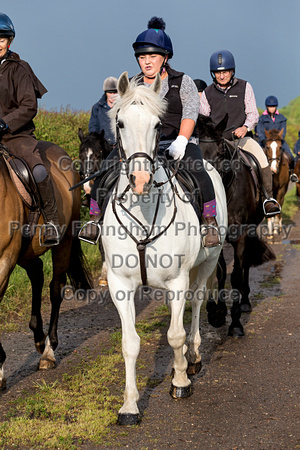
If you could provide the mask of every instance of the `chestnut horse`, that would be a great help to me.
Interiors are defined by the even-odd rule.
[[[44,281],[43,264],[40,256],[50,249],[39,245],[39,234],[43,219],[41,214],[37,225],[31,227],[33,231],[33,239],[26,238],[29,209],[23,201],[17,190],[16,185],[12,180],[4,158],[0,155],[0,206],[1,214],[0,241],[0,265],[1,269],[0,288],[0,302],[2,299],[8,286],[10,276],[17,264],[24,268],[30,280],[32,288],[32,308],[29,326],[33,333],[36,350],[42,355],[39,364],[39,369],[48,369],[55,366],[55,358],[54,351],[58,344],[58,337],[57,332],[59,311],[63,296],[63,289],[66,283],[66,274],[68,275],[72,286],[76,289],[88,289],[91,285],[89,273],[85,265],[80,243],[76,234],[79,228],[81,198],[80,187],[69,193],[69,188],[79,181],[79,174],[72,169],[72,162],[67,153],[58,146],[48,142],[40,142],[39,146],[44,164],[48,173],[52,178],[58,210],[60,228],[62,235],[59,245],[51,247],[52,255],[53,276],[50,285],[51,316],[47,336],[43,330],[43,323],[41,313],[42,290]],[[0,342],[0,389],[5,388],[6,382],[3,365],[6,358],[5,352]]]
[[[231,336],[244,336],[243,326],[240,321],[241,312],[250,312],[252,307],[249,298],[250,289],[249,284],[249,272],[251,266],[257,266],[276,258],[271,249],[257,234],[257,228],[264,218],[261,196],[259,190],[259,183],[255,182],[250,165],[240,152],[236,145],[224,139],[223,134],[227,125],[228,115],[216,126],[210,117],[199,115],[196,128],[199,138],[199,142],[203,157],[213,165],[221,175],[227,196],[228,224],[227,241],[232,245],[234,252],[234,265],[231,277],[232,290],[231,294],[233,302],[231,309],[231,322],[228,333]],[[224,325],[226,320],[227,310],[225,299],[226,264],[222,252],[219,261],[218,275],[219,298],[217,303],[212,300],[207,302],[208,318],[211,325],[217,327]],[[248,154],[248,162],[251,156]]]
[[[287,191],[289,183],[289,160],[288,155],[284,152],[282,148],[283,134],[284,130],[271,129],[270,131],[265,130],[266,139],[265,152],[269,162],[273,177],[273,197],[275,198],[282,208],[284,201],[284,197]],[[274,235],[278,235],[282,230],[282,217],[280,213],[274,217],[268,218],[268,238],[272,238]]]

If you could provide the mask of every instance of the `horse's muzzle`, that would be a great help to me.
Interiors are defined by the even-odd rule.
[[[130,187],[135,194],[139,195],[148,194],[150,191],[153,181],[153,174],[146,171],[136,171],[129,175],[129,183]]]

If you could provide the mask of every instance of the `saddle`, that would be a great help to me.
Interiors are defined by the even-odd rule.
[[[35,233],[33,225],[37,225],[42,209],[42,203],[38,188],[31,171],[26,162],[22,158],[12,155],[8,148],[1,144],[0,147],[0,153],[8,169],[9,174],[13,182],[20,197],[29,210],[26,225],[25,223],[26,230],[23,234],[23,238],[25,237],[31,240]]]
[[[230,158],[230,163],[225,170],[221,173],[222,179],[226,190],[228,189],[233,181],[234,177],[234,161],[240,161],[249,171],[253,180],[257,193],[259,193],[262,185],[262,180],[261,167],[256,157],[251,153],[245,150],[238,147],[233,148],[231,143],[225,139],[224,144],[225,145],[227,154],[229,154]]]

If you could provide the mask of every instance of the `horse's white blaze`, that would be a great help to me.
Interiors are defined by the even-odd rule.
[[[86,157],[84,161],[84,168],[85,172],[89,173],[90,171],[92,174],[93,170],[93,161],[91,158],[93,154],[93,151],[90,149],[89,148],[86,154]],[[83,188],[86,194],[90,194],[91,192],[91,188],[90,181],[87,182],[83,184]]]
[[[273,141],[270,145],[272,152],[272,156],[271,169],[275,174],[277,170],[277,159],[276,161],[277,155],[277,145],[276,141]]]
[[[153,176],[151,169],[151,163],[147,158],[139,157],[132,160],[129,169],[129,177],[135,169],[137,160],[141,162],[144,169],[158,183],[166,181],[162,190],[154,231],[150,237],[154,237],[160,229],[166,232],[146,245],[146,261],[152,261],[147,266],[147,285],[166,290],[171,314],[170,326],[167,334],[168,340],[174,351],[174,373],[173,384],[177,387],[188,387],[190,382],[186,372],[188,363],[185,354],[192,360],[196,362],[201,359],[198,348],[201,341],[199,331],[199,317],[203,294],[208,278],[215,269],[222,246],[203,249],[198,218],[193,208],[189,203],[179,200],[173,191],[164,167],[158,166]],[[109,201],[103,223],[102,241],[106,257],[108,284],[111,296],[120,316],[122,325],[122,348],[126,369],[126,382],[123,405],[119,412],[123,414],[138,414],[138,393],[136,385],[136,361],[140,347],[140,340],[135,329],[135,312],[134,297],[136,290],[142,283],[141,278],[139,255],[135,241],[123,230],[120,234],[120,224]],[[153,159],[157,134],[156,127],[159,115],[149,100],[148,95],[154,105],[161,101],[157,95],[142,87],[136,87],[128,92],[131,102],[125,108],[126,92],[122,92],[122,97],[115,105],[118,120],[123,122],[119,130],[123,148],[127,158],[136,152],[145,152]],[[153,184],[149,194],[138,196],[130,191],[126,192],[122,205],[130,211],[130,215],[116,202],[117,214],[123,225],[139,240],[145,239],[145,230],[151,230],[160,189]],[[224,243],[227,229],[227,214],[225,190],[219,175],[211,166],[210,174],[215,189],[218,221],[222,234],[222,243]],[[190,291],[190,272],[193,267],[193,289],[195,296],[193,303],[193,320],[190,334],[185,345],[186,337],[183,321],[185,302]],[[125,191],[129,182],[124,166],[121,170],[118,188],[118,195]],[[145,95],[145,100],[139,104],[132,92],[141,98]],[[181,197],[185,196],[177,182],[173,179]],[[177,213],[173,222],[174,214],[174,195],[177,208]],[[138,224],[143,223],[144,229]]]

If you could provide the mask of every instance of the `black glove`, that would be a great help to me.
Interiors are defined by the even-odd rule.
[[[1,138],[6,131],[7,133],[8,127],[8,126],[3,119],[0,119],[0,136]]]

